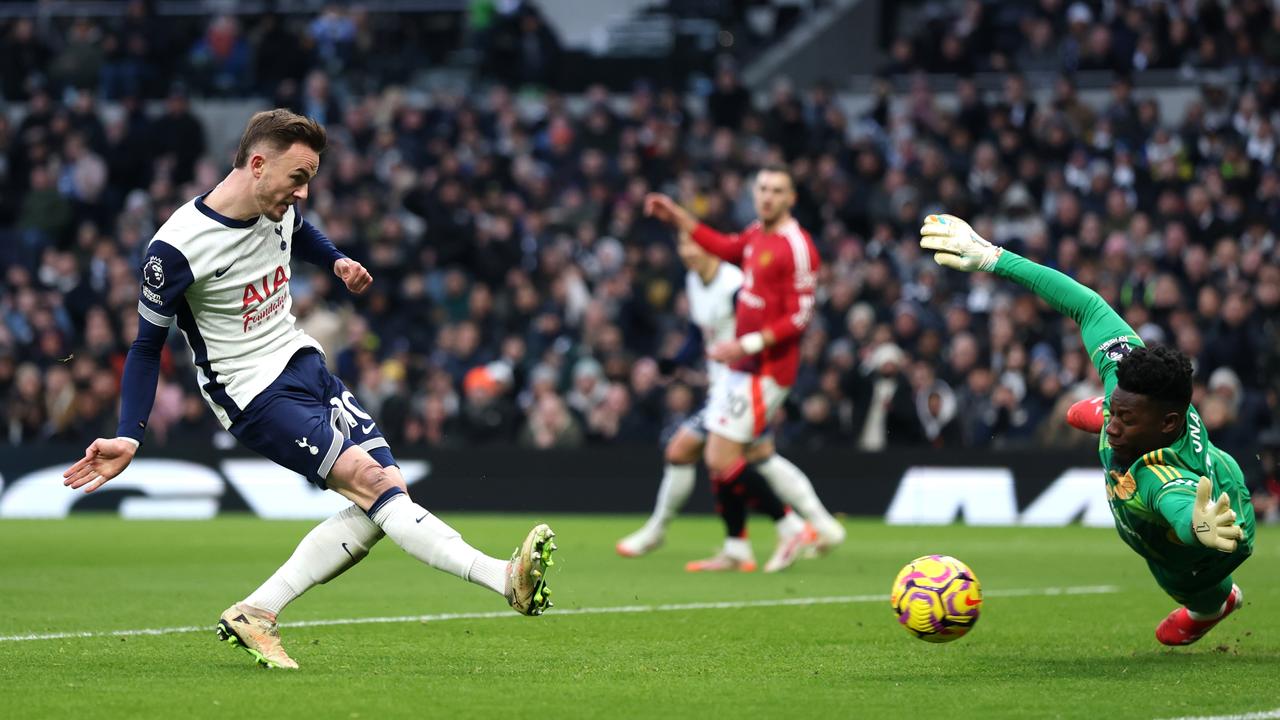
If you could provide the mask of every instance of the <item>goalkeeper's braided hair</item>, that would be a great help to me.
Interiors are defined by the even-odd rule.
[[[1137,347],[1120,360],[1117,366],[1118,386],[1126,391],[1148,397],[1175,411],[1185,411],[1191,402],[1193,369],[1190,359],[1175,349],[1161,345],[1150,347]]]

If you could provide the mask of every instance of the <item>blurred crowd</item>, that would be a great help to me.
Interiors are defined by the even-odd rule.
[[[464,26],[469,22],[496,38],[520,34],[519,19],[495,12],[371,13],[361,4],[334,3],[314,16],[268,12],[254,15],[156,15],[153,0],[127,0],[120,15],[105,17],[86,15],[18,17],[0,24],[0,93],[6,100],[20,102],[43,90],[59,97],[84,89],[109,102],[129,98],[163,98],[177,82],[199,95],[218,97],[299,95],[308,73],[341,76],[346,86],[366,90],[409,80],[416,70],[438,63],[468,40]]]
[[[965,0],[949,3],[933,3],[891,41],[890,58],[883,70],[890,73],[925,72],[956,74],[979,72],[1045,72],[1108,71],[1124,73],[1157,70],[1237,70],[1253,77],[1280,63],[1280,14],[1269,0],[1034,0],[1023,2],[993,2],[981,0]]]
[[[916,246],[921,218],[932,211],[964,215],[987,238],[1070,274],[1103,295],[1147,341],[1172,344],[1196,360],[1196,402],[1216,443],[1247,461],[1280,425],[1280,174],[1274,168],[1280,87],[1268,77],[1242,86],[1208,86],[1183,118],[1163,118],[1157,103],[1119,76],[1101,108],[1082,102],[1069,75],[1056,80],[1050,102],[1036,103],[1016,72],[993,94],[962,78],[956,107],[946,108],[921,84],[895,104],[886,88],[862,116],[846,113],[825,86],[797,90],[781,82],[758,108],[727,66],[706,97],[641,86],[620,100],[594,87],[577,103],[551,93],[524,105],[501,84],[461,96],[441,90],[420,99],[393,87],[374,93],[334,93],[319,75],[285,105],[326,119],[331,142],[303,213],[376,278],[371,293],[353,299],[324,271],[294,263],[294,312],[398,449],[511,443],[540,448],[622,443],[655,444],[700,405],[706,378],[696,367],[663,372],[687,331],[688,307],[671,231],[640,213],[644,193],[665,190],[714,227],[733,231],[751,222],[750,173],[763,163],[786,162],[797,180],[797,219],[810,230],[823,258],[817,318],[803,341],[803,366],[776,430],[782,448],[1084,446],[1096,442],[1061,422],[1069,402],[1101,392],[1075,327],[1031,296],[990,277],[943,273]],[[170,93],[162,115],[150,116],[135,102],[108,122],[90,89],[56,95],[35,86],[19,123],[0,118],[0,269],[0,434],[11,444],[47,439],[76,442],[115,431],[120,370],[137,322],[138,265],[147,239],[176,207],[220,181],[230,159],[211,155],[183,92]],[[207,442],[219,429],[195,390],[188,351],[175,333],[166,352],[148,443]]]

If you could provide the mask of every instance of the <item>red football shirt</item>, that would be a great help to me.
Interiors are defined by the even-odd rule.
[[[744,283],[738,295],[736,307],[737,337],[770,329],[775,339],[774,344],[736,364],[733,369],[772,377],[780,386],[789,387],[794,383],[798,368],[800,340],[814,313],[816,279],[820,258],[809,236],[794,219],[788,219],[773,233],[766,232],[760,222],[753,223],[740,234],[723,235],[700,223],[692,234],[693,240],[712,253],[744,270]]]

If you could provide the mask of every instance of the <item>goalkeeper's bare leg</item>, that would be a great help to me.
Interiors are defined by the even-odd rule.
[[[218,624],[219,638],[244,649],[265,667],[297,668],[281,645],[276,618],[285,605],[316,584],[324,583],[355,565],[384,533],[411,555],[425,563],[503,595],[512,608],[524,615],[538,615],[551,605],[544,575],[551,562],[554,533],[545,524],[533,527],[508,561],[485,555],[463,541],[460,534],[409,498],[403,478],[395,466],[384,468],[359,446],[351,446],[339,456],[328,479],[328,486],[356,504],[324,522],[305,537],[293,555],[261,588],[223,613]]]

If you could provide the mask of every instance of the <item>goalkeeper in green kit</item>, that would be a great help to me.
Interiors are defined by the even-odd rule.
[[[921,229],[921,248],[932,251],[937,264],[967,272],[988,271],[1022,285],[1077,322],[1104,387],[1099,455],[1105,471],[1106,491],[1119,535],[1145,560],[1160,587],[1182,605],[1156,626],[1156,638],[1165,645],[1191,645],[1241,605],[1243,594],[1230,575],[1253,552],[1255,517],[1239,465],[1231,456],[1212,446],[1196,408],[1191,406],[1192,370],[1189,359],[1169,347],[1146,348],[1139,337],[1099,295],[1063,274],[988,243],[961,219],[948,215],[929,215]]]

